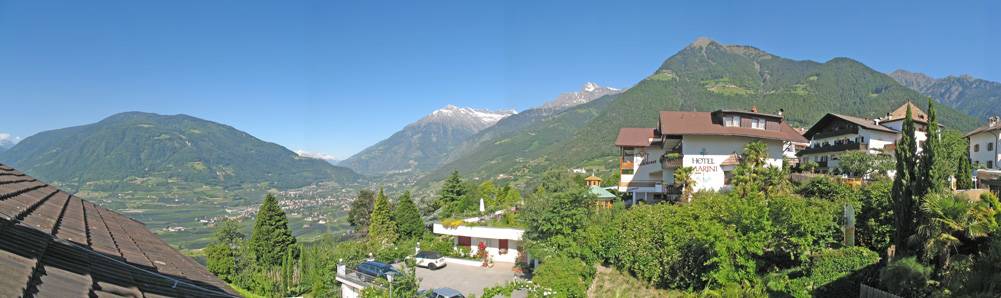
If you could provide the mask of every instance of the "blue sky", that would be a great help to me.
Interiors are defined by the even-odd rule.
[[[95,122],[114,113],[137,110],[165,114],[183,113],[223,123],[287,147],[346,157],[382,139],[429,112],[449,104],[496,109],[527,109],[590,81],[616,87],[628,87],[654,71],[661,62],[701,35],[729,44],[748,44],[787,58],[822,61],[841,56],[854,58],[882,72],[903,68],[940,77],[952,74],[966,74],[1001,82],[1001,31],[1000,4],[974,1],[879,1],[842,1],[838,4],[801,1],[758,3],[695,1],[683,4],[622,1],[314,1],[106,1],[0,1],[0,108],[5,118],[0,124],[0,133],[23,138],[41,131]]]

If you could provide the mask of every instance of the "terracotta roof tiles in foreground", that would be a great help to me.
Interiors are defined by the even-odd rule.
[[[120,214],[81,199],[0,163],[0,296],[45,297],[236,297],[236,293],[199,264],[175,250],[140,223]]]

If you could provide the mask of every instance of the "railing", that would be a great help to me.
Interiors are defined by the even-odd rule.
[[[852,150],[866,150],[868,146],[867,143],[857,142],[844,142],[846,143],[824,145],[807,147],[799,152],[799,155],[841,151]]]

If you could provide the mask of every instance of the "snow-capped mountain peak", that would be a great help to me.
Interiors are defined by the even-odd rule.
[[[414,124],[418,124],[432,122],[464,122],[477,131],[492,125],[504,118],[517,113],[515,110],[508,110],[492,111],[484,109],[479,109],[467,107],[460,107],[450,104],[443,108],[434,111],[429,115]]]
[[[542,108],[551,109],[563,109],[586,103],[606,95],[621,93],[620,89],[609,87],[605,87],[593,82],[586,82],[582,87],[580,91],[563,93],[554,99],[544,104]]]

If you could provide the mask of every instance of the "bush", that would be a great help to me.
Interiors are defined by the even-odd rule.
[[[546,297],[586,297],[586,293],[594,274],[594,268],[577,259],[564,256],[555,256],[546,259],[535,271],[532,280],[536,284],[541,287],[547,288],[552,295]]]
[[[932,268],[922,264],[914,257],[908,257],[892,262],[880,271],[880,286],[889,292],[906,297],[924,297],[929,295],[929,284]]]

